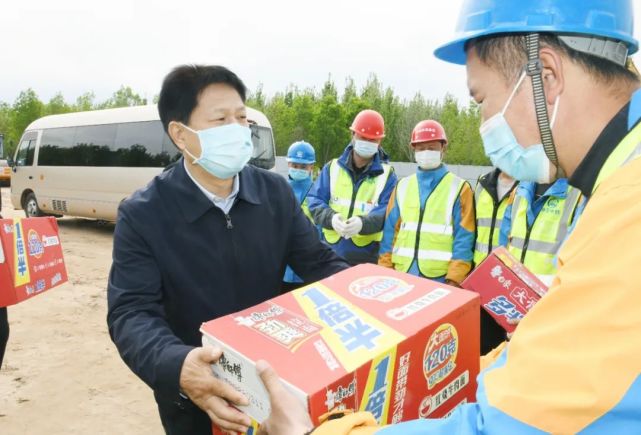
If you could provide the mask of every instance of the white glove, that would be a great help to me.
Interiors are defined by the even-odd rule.
[[[333,229],[342,237],[344,237],[345,227],[346,229],[346,223],[343,219],[343,218],[339,213],[335,213],[333,216],[331,221]]]
[[[362,229],[363,225],[362,219],[358,216],[354,216],[345,221],[344,238],[348,239],[360,233]]]

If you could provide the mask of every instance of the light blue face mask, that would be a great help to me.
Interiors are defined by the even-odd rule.
[[[247,127],[235,123],[196,131],[183,124],[185,128],[198,135],[201,149],[201,157],[195,157],[185,148],[185,152],[194,159],[193,164],[198,164],[211,174],[220,179],[228,179],[239,173],[245,166],[251,157],[253,150],[253,144],[251,138],[251,130]]]
[[[377,153],[378,149],[378,145],[376,142],[372,142],[363,140],[359,140],[355,139],[354,142],[354,149],[356,153],[360,156],[364,158],[369,158],[373,156]]]
[[[542,144],[537,144],[526,147],[521,146],[518,142],[504,115],[515,94],[526,76],[525,70],[516,84],[503,109],[481,125],[480,131],[486,155],[490,158],[492,164],[511,176],[516,180],[543,183],[549,183],[553,182],[550,170],[551,163],[545,152]],[[557,113],[559,96],[557,96],[550,122],[550,130],[553,127]]]
[[[296,181],[300,181],[306,179],[310,177],[310,173],[308,170],[302,169],[290,168],[288,169],[289,173],[289,177],[294,180]]]

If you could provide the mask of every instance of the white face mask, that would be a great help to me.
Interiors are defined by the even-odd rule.
[[[375,155],[378,151],[378,143],[363,140],[354,139],[354,151],[360,156],[364,158],[369,158]]]
[[[440,166],[442,161],[441,152],[442,151],[425,150],[421,151],[415,152],[415,159],[421,169],[427,170],[434,169]]]

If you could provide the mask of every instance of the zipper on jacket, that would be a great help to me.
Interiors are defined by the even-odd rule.
[[[414,257],[412,261],[412,263],[410,263],[410,268],[411,270],[411,265],[415,260],[420,273],[420,267],[418,267],[418,255],[420,239],[422,223],[423,223],[423,219],[426,207],[424,205],[421,209],[419,216],[419,219],[415,241],[415,246]],[[408,271],[409,273],[409,268]]]
[[[347,219],[351,218],[352,216],[353,210],[354,212],[355,201],[358,191],[357,187],[353,188],[353,192],[351,200],[350,207],[348,212]]]
[[[531,232],[534,225],[534,223],[532,226],[527,229],[525,238],[521,257],[520,261],[523,265],[524,263],[526,254],[529,243]]]
[[[495,201],[494,204],[492,217],[488,244],[488,250],[487,254],[489,255],[491,253],[493,245],[493,235],[495,228],[496,219],[498,212],[499,207],[500,209],[500,201],[497,205]]]

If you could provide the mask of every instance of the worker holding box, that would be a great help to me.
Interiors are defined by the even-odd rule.
[[[589,434],[640,434],[641,428],[641,293],[634,273],[641,263],[641,94],[639,77],[630,68],[630,55],[638,50],[638,42],[633,36],[633,0],[465,0],[459,21],[457,38],[436,50],[436,56],[446,61],[466,65],[469,91],[480,107],[484,148],[494,164],[519,180],[549,184],[564,177],[588,199],[586,207],[558,255],[558,271],[547,294],[524,317],[508,345],[478,377],[477,403],[462,404],[449,418],[405,422],[385,428],[376,428],[372,415],[359,413],[329,421],[311,432],[315,435],[342,433],[391,435],[584,433]],[[279,385],[272,370],[261,363],[260,370],[272,395],[272,416],[264,423],[267,434],[306,433],[312,423]],[[558,121],[551,130],[549,113],[557,111]]]
[[[385,133],[384,119],[381,114],[373,110],[363,110],[356,115],[351,126],[352,140],[339,158],[332,160],[326,164],[308,194],[310,210],[317,225],[322,228],[322,239],[351,264],[376,263],[378,255],[386,209],[397,178],[381,146]]]
[[[379,265],[459,286],[472,268],[475,226],[474,196],[470,184],[449,171],[442,161],[448,143],[445,131],[441,124],[433,120],[426,120],[418,123],[413,130],[410,145],[414,152],[418,167],[415,174],[400,180],[389,203],[379,255]]]
[[[501,240],[503,246],[507,246],[509,252],[534,273],[546,286],[550,286],[557,270],[557,254],[568,233],[580,202],[581,194],[580,190],[569,185],[566,178],[556,180],[553,184],[542,184],[530,182],[524,182],[519,185],[512,205],[508,207],[503,223],[503,234],[507,233],[507,240]]]

